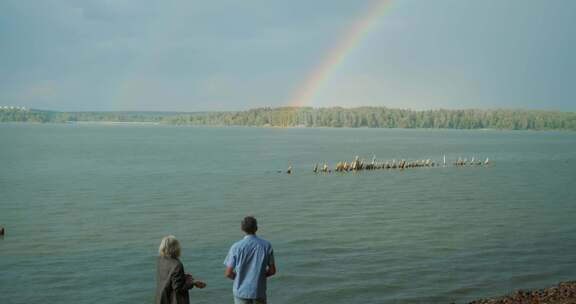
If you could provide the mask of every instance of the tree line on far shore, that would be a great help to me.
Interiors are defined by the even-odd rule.
[[[361,127],[374,128],[434,128],[457,129],[499,129],[522,130],[569,130],[576,131],[576,112],[559,112],[528,110],[490,109],[447,110],[443,109],[422,111],[376,107],[340,108],[280,107],[278,108],[262,108],[233,112],[199,112],[189,113],[167,112],[63,112],[32,110],[0,110],[0,122],[66,123],[71,122],[140,122],[185,125],[278,127],[340,127],[357,128]]]

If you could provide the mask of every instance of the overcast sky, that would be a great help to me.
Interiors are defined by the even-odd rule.
[[[309,75],[350,28],[374,2],[361,0],[302,0],[280,1],[263,0],[163,1],[133,0],[0,0],[0,105],[20,105],[34,108],[60,110],[162,110],[175,111],[240,110],[256,107],[286,105]],[[576,111],[576,0],[392,0],[387,10],[356,48],[352,50],[318,90],[310,106],[346,106],[380,105],[395,108],[429,109],[444,108],[519,108]]]

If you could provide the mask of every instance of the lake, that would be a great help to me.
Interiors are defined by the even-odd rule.
[[[515,289],[540,288],[576,278],[576,133],[478,130],[318,129],[228,128],[136,125],[64,124],[60,125],[0,124],[0,225],[6,227],[6,236],[0,240],[0,303],[153,303],[155,283],[155,259],[161,237],[172,233],[182,242],[185,270],[208,284],[206,290],[191,289],[191,303],[232,303],[231,282],[223,277],[223,262],[230,245],[243,236],[238,226],[243,215],[255,215],[259,221],[259,235],[273,244],[279,274],[269,280],[269,303],[463,303],[477,298],[503,294]],[[330,165],[359,156],[368,160],[432,159],[440,163],[444,154],[450,163],[460,157],[493,160],[489,167],[439,167],[368,171],[353,173],[313,174],[313,164],[327,161]],[[295,169],[292,176],[275,172],[290,165]]]

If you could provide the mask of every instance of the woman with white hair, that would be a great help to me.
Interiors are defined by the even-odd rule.
[[[159,256],[157,262],[157,284],[155,300],[155,304],[189,304],[189,295],[188,290],[194,287],[203,288],[207,285],[200,281],[194,280],[191,275],[185,274],[183,266],[179,259],[181,252],[181,248],[179,243],[174,236],[169,235],[163,238],[159,247]]]

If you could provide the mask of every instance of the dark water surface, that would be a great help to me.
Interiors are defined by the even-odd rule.
[[[260,221],[260,235],[274,244],[279,273],[269,283],[270,303],[461,303],[475,298],[501,294],[513,289],[543,287],[565,280],[576,280],[576,133],[542,132],[354,129],[283,129],[178,127],[134,125],[48,125],[0,124],[0,223],[8,232],[0,242],[0,303],[152,303],[155,283],[155,259],[160,238],[171,233],[182,241],[185,270],[208,283],[207,290],[191,290],[192,303],[231,303],[231,282],[223,278],[223,260],[230,245],[241,237],[238,224],[242,216],[253,213]],[[489,168],[431,168],[324,175],[314,175],[311,170],[313,162],[349,160],[357,154],[368,159],[374,154],[380,159],[434,159],[439,162],[444,152],[450,162],[459,157],[489,157],[495,162]],[[274,172],[291,164],[296,172],[290,176]]]

